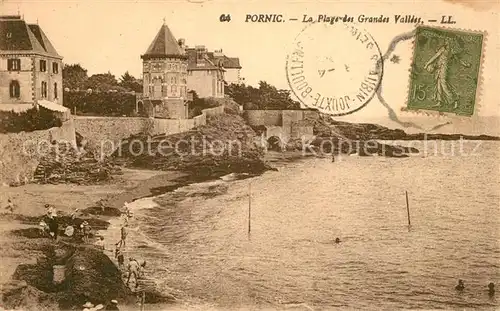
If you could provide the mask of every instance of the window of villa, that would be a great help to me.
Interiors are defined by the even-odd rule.
[[[18,81],[14,80],[12,82],[11,80],[9,87],[10,93],[10,97],[13,98],[19,98],[20,96],[20,85]]]
[[[7,62],[8,71],[19,71],[21,68],[21,60],[19,59],[8,59]]]
[[[53,71],[54,74],[58,74],[59,70],[58,71],[59,66],[58,68],[58,63],[54,63],[56,62],[52,63]]]
[[[40,71],[42,72],[46,72],[46,60],[40,60]]]
[[[47,96],[47,82],[43,81],[41,83],[41,96],[42,98],[46,98]]]
[[[58,97],[58,92],[57,83],[54,83],[54,98],[57,99]]]

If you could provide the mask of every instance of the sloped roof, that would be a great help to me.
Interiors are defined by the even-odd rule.
[[[0,16],[0,52],[7,51],[29,51],[37,54],[46,55],[58,58],[62,58],[52,45],[47,37],[38,25],[29,25],[18,16]]]
[[[45,50],[47,53],[59,56],[59,55],[53,46],[48,38],[43,31],[39,25],[33,24],[29,24],[28,26],[39,42]]]
[[[221,61],[223,65],[224,68],[233,69],[240,69],[242,68],[239,61],[239,58],[229,57],[225,56],[217,56],[215,57],[216,61]]]
[[[201,59],[198,59],[197,50],[193,48],[189,48],[191,49],[186,49],[186,51],[188,58],[188,65],[187,70],[220,70],[224,71],[223,68],[216,66],[217,63],[213,55],[213,52],[205,52],[205,57]]]
[[[152,42],[145,53],[141,58],[158,57],[185,57],[186,55],[182,50],[174,36],[166,24],[164,24],[160,29]]]

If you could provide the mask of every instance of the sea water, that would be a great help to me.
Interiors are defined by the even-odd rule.
[[[130,236],[132,241],[128,251],[149,261],[146,274],[157,279],[158,287],[175,295],[183,305],[233,309],[238,307],[271,308],[279,309],[297,306],[307,309],[403,309],[470,308],[493,309],[498,305],[498,298],[488,296],[487,284],[494,281],[500,289],[500,181],[499,168],[500,142],[468,142],[463,154],[426,153],[406,158],[364,157],[340,157],[333,163],[328,159],[306,159],[281,165],[278,172],[268,172],[258,177],[234,181],[217,181],[189,186],[160,197],[136,201]],[[211,197],[195,195],[215,187],[223,188],[222,194]],[[458,279],[464,279],[466,288],[462,293],[454,289]],[[408,191],[411,226],[409,228],[405,192]],[[249,215],[252,232],[248,233]],[[338,237],[341,243],[333,242]]]

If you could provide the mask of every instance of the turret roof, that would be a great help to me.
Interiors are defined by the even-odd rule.
[[[156,36],[145,53],[141,58],[166,57],[178,57],[185,58],[186,56],[185,52],[182,49],[169,28],[165,23],[159,30]]]

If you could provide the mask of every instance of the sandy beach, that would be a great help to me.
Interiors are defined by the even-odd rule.
[[[152,195],[151,190],[160,187],[164,187],[175,184],[177,179],[187,175],[177,172],[162,172],[143,170],[133,170],[123,169],[124,174],[115,177],[112,182],[102,185],[83,186],[71,184],[46,185],[30,184],[17,187],[2,187],[0,198],[2,209],[0,216],[0,238],[2,242],[1,248],[3,263],[0,269],[0,284],[4,285],[10,281],[12,275],[19,264],[32,263],[36,262],[36,258],[41,252],[31,245],[41,239],[33,239],[12,234],[13,230],[36,228],[38,223],[27,223],[23,221],[25,217],[41,216],[45,213],[44,204],[49,203],[54,205],[59,215],[69,215],[77,208],[81,210],[97,206],[97,202],[103,199],[107,207],[121,209],[124,202]],[[105,240],[106,253],[114,260],[112,253],[115,241]],[[100,215],[85,215],[81,218],[95,218],[106,221],[120,218]],[[16,207],[12,214],[5,210],[9,197]],[[93,228],[98,231],[104,228]]]
[[[67,216],[77,209],[84,212],[79,215],[82,219],[92,219],[107,223],[109,225],[94,228],[96,234],[104,237],[105,249],[104,253],[116,264],[113,252],[115,247],[115,243],[120,240],[120,229],[124,218],[116,216],[123,210],[124,202],[132,202],[130,206],[131,210],[151,207],[155,205],[153,198],[147,198],[169,192],[179,187],[192,183],[200,182],[195,175],[176,171],[162,171],[123,169],[123,174],[116,175],[109,183],[98,185],[54,184],[28,184],[16,187],[3,186],[0,195],[0,234],[3,263],[0,269],[0,284],[2,288],[12,280],[12,276],[19,264],[36,264],[36,258],[42,254],[41,250],[35,245],[43,239],[43,243],[51,243],[48,238],[34,238],[17,234],[12,231],[27,230],[38,228],[38,222],[29,219],[43,216],[45,212],[44,205],[48,203],[54,205],[59,216]],[[265,158],[266,162],[274,165],[295,160],[302,157],[301,152],[291,152],[285,153],[269,152]],[[5,209],[9,198],[15,205],[15,211],[11,213]],[[129,235],[133,241],[135,235],[140,235],[140,232],[133,232],[133,226]],[[102,206],[108,208],[106,212],[101,211]],[[125,250],[125,256],[132,255]],[[115,215],[110,216],[109,210]],[[183,198],[179,197],[176,201]]]

